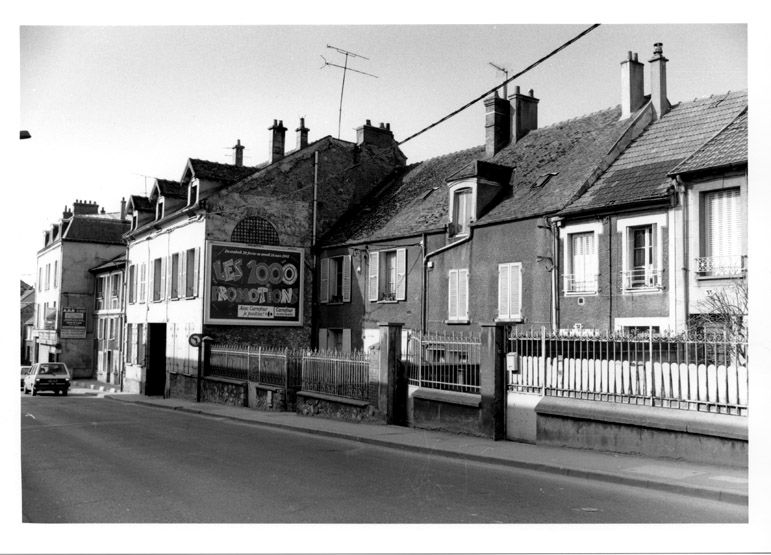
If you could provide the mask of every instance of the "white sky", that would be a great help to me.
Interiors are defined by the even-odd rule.
[[[92,200],[114,212],[123,196],[145,192],[145,176],[179,179],[188,156],[227,163],[236,138],[247,146],[245,164],[256,164],[267,159],[269,127],[274,119],[284,119],[290,149],[300,115],[306,118],[311,140],[336,133],[342,70],[322,67],[322,55],[335,64],[343,57],[325,47],[328,43],[369,57],[349,60],[351,67],[377,75],[377,79],[349,72],[346,82],[341,138],[351,140],[364,120],[389,122],[398,140],[408,136],[494,86],[500,77],[488,62],[519,71],[595,21],[604,25],[517,81],[524,91],[533,88],[539,100],[539,122],[542,126],[616,105],[620,100],[619,63],[630,49],[647,63],[654,42],[663,42],[668,64],[668,97],[674,102],[748,88],[748,64],[751,68],[753,122],[770,121],[768,103],[764,101],[769,46],[767,16],[746,0],[648,3],[584,1],[527,3],[493,0],[477,4],[433,3],[430,11],[417,2],[287,2],[271,9],[250,2],[177,2],[137,0],[129,3],[28,1],[0,9],[7,138],[2,151],[12,164],[2,222],[12,272],[5,271],[2,282],[14,314],[5,347],[14,384],[16,364],[15,290],[19,276],[32,284],[37,250],[42,246],[42,232],[76,199]],[[9,500],[0,505],[3,535],[16,552],[205,551],[431,550],[436,551],[604,550],[693,551],[769,550],[761,532],[771,518],[767,501],[751,496],[752,526],[604,527],[429,527],[431,540],[385,533],[382,528],[298,527],[282,531],[261,527],[231,528],[226,538],[203,527],[164,529],[165,543],[151,540],[162,532],[152,527],[65,527],[52,534],[19,527],[20,487],[17,452],[6,491]],[[484,143],[483,108],[479,103],[451,121],[402,147],[411,162]],[[754,188],[750,209],[750,252],[763,252],[764,193]],[[754,183],[770,183],[768,163],[755,138],[764,134],[764,125],[750,124]],[[6,444],[19,446],[16,387],[7,389]],[[767,449],[751,451],[751,468],[771,468]],[[751,330],[769,329],[767,311],[752,310]],[[752,256],[755,279],[769,275],[768,257]],[[752,422],[768,422],[768,408],[754,402]],[[768,378],[753,374],[753,391],[768,391]],[[768,491],[756,485],[768,475],[752,472],[752,491]],[[750,355],[768,355],[768,347],[754,345]],[[33,139],[18,141],[18,129],[29,129]],[[375,545],[365,536],[373,531],[380,540]]]

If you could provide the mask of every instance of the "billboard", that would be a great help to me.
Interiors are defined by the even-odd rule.
[[[219,242],[207,242],[205,285],[205,324],[272,326],[302,326],[304,250],[298,248],[258,246]]]
[[[86,338],[86,316],[85,309],[81,308],[67,307],[63,307],[62,312],[62,318],[60,332],[60,337],[63,339],[67,338],[74,339],[82,339]]]

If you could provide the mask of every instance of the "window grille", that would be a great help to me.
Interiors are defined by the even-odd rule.
[[[231,235],[231,241],[241,243],[259,245],[270,245],[275,246],[279,245],[279,239],[278,234],[274,226],[266,220],[260,217],[255,216],[242,219],[235,227]]]

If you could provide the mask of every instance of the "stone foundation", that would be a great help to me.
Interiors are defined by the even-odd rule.
[[[301,415],[312,416],[319,416],[353,422],[361,422],[384,423],[384,416],[377,409],[368,402],[336,397],[312,392],[298,391],[296,412]]]
[[[248,406],[247,393],[247,389],[248,382],[217,377],[210,376],[203,379],[202,387],[202,401],[225,405],[243,407]]]

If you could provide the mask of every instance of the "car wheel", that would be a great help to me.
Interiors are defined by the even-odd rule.
[[[35,387],[33,385],[31,389],[31,394],[32,396],[36,396],[37,395],[37,391]]]
[[[62,389],[62,394],[65,396],[69,395],[68,394],[68,389],[64,389],[63,391]]]
[[[29,392],[29,391],[25,385],[23,388],[23,392],[26,396]]]

